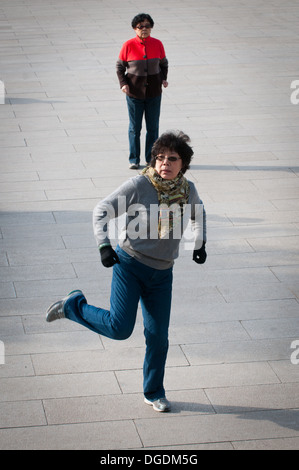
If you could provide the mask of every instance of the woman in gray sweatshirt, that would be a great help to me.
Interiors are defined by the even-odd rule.
[[[98,245],[103,265],[108,268],[113,266],[113,273],[111,289],[110,310],[89,305],[81,290],[74,291],[64,298],[50,306],[47,312],[47,322],[62,318],[66,318],[75,321],[97,333],[116,340],[128,339],[134,329],[139,301],[142,307],[146,348],[143,370],[144,401],[158,411],[170,411],[170,404],[166,398],[163,384],[165,367],[168,349],[168,333],[171,305],[173,264],[179,253],[179,244],[188,231],[188,242],[186,246],[190,247],[190,237],[192,233],[193,260],[200,265],[206,261],[206,220],[205,211],[194,184],[186,179],[184,175],[189,167],[193,154],[189,137],[182,133],[166,132],[153,145],[151,163],[140,175],[130,179],[108,197],[98,203],[94,210],[93,219],[95,237]],[[124,227],[118,236],[119,242],[115,250],[111,246],[111,226],[110,221],[123,218]]]

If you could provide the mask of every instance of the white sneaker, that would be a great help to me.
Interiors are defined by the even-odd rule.
[[[74,290],[76,291],[73,291],[64,298],[61,300],[56,302],[49,307],[46,313],[47,313],[46,320],[48,322],[52,322],[58,319],[60,319],[65,318],[64,307],[65,304],[67,300],[68,300],[73,296],[75,296],[79,294],[82,294],[82,291],[78,290]]]
[[[144,398],[144,402],[149,405],[153,406],[153,408],[155,411],[162,412],[167,412],[171,410],[171,405],[169,401],[164,397],[153,401],[147,400],[149,399]]]
[[[138,170],[140,166],[139,164],[131,164],[129,167],[129,169],[134,170]]]

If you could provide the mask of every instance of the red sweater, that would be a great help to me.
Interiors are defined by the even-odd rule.
[[[168,66],[168,62],[162,42],[157,39],[150,37],[142,40],[138,36],[129,40],[123,44],[116,66],[117,75],[120,83],[121,88],[125,85],[129,85],[129,96],[139,99],[151,98],[158,96],[162,93],[162,81],[167,80]]]

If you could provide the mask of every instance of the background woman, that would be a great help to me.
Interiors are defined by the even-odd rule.
[[[162,91],[162,87],[167,88],[168,62],[163,45],[161,41],[151,36],[152,29],[154,26],[154,22],[151,16],[145,13],[141,13],[134,17],[131,24],[135,32],[136,36],[123,44],[116,65],[116,69],[121,89],[126,95],[129,118],[129,143],[130,149],[129,160],[131,169],[138,169],[140,162],[140,135],[142,127],[143,115],[145,118],[146,128],[145,159],[148,164],[151,158],[151,149],[159,134],[159,125]]]

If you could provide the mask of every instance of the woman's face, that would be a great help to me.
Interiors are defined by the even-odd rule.
[[[135,29],[135,31],[138,37],[142,40],[147,38],[150,36],[152,27],[151,28],[151,24],[146,20],[145,20],[140,23],[139,23]]]
[[[171,180],[176,178],[181,170],[183,165],[181,158],[178,153],[174,151],[165,149],[164,151],[159,153],[156,158],[155,170],[163,179],[167,180]]]

